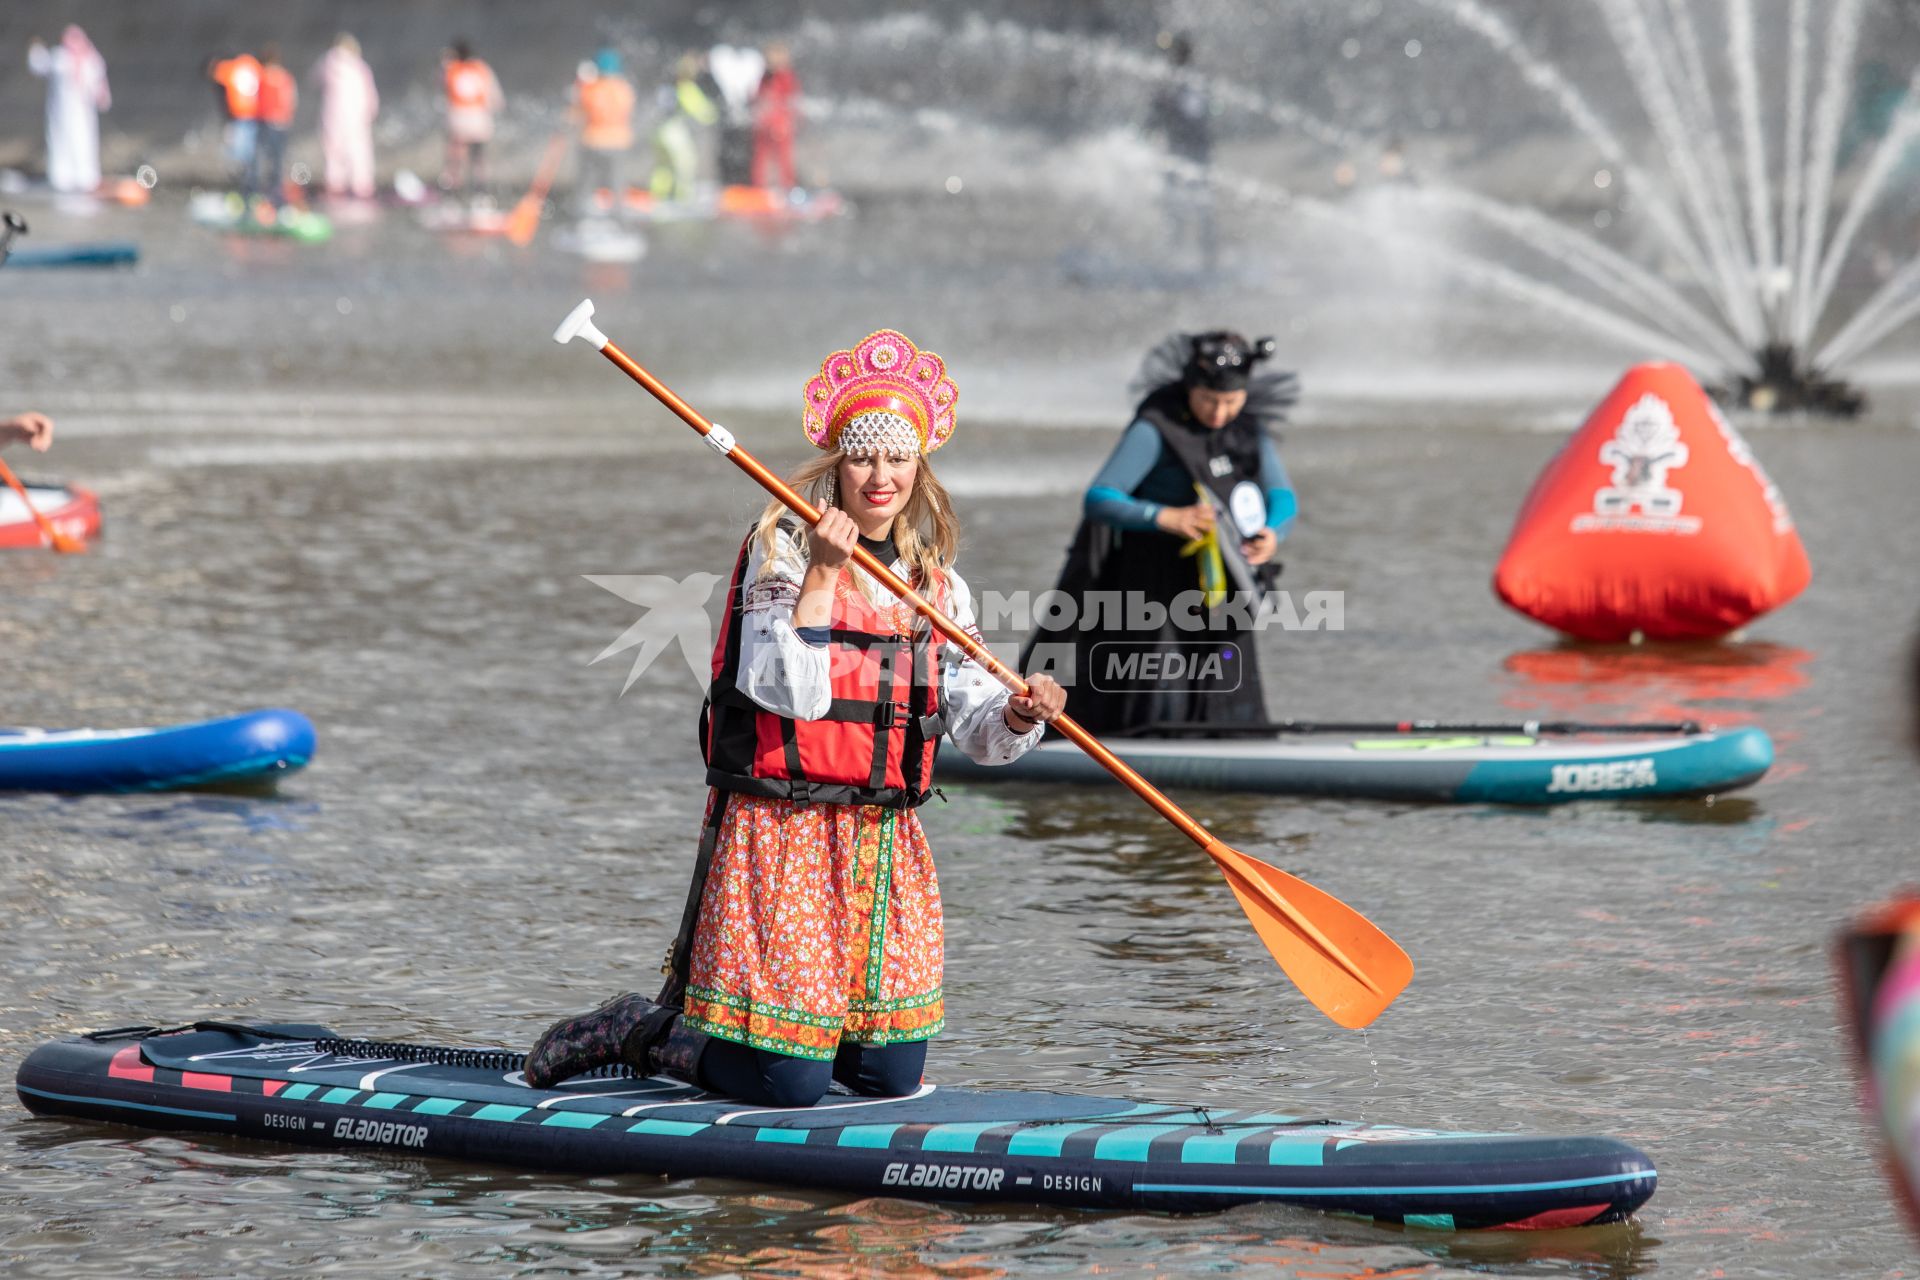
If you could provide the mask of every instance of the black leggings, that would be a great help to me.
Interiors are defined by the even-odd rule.
[[[834,1080],[863,1096],[892,1097],[912,1095],[920,1086],[927,1050],[926,1040],[881,1046],[843,1042],[834,1061],[804,1059],[716,1038],[709,1041],[700,1057],[699,1073],[703,1087],[756,1105],[785,1108],[809,1107],[821,1100]]]

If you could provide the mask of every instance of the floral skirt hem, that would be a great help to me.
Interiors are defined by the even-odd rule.
[[[832,1060],[842,1042],[870,1045],[887,1045],[932,1039],[944,1030],[944,1003],[940,990],[902,1001],[855,1001],[844,1019],[827,1017],[746,999],[705,988],[688,987],[684,1011],[685,1025],[709,1035],[790,1056],[818,1060]]]

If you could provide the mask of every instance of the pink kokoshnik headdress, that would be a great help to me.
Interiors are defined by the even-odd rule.
[[[922,455],[936,450],[951,437],[956,424],[957,389],[939,355],[919,349],[898,331],[880,329],[851,349],[836,352],[823,362],[820,373],[805,385],[803,427],[809,441],[821,449],[866,452],[885,449]]]

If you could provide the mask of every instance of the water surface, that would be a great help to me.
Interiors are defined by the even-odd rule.
[[[1223,836],[1365,909],[1415,956],[1415,985],[1364,1035],[1335,1029],[1287,986],[1209,862],[1122,790],[950,786],[926,814],[949,907],[949,1028],[930,1060],[935,1081],[1229,1102],[1449,1128],[1613,1133],[1658,1161],[1661,1189],[1634,1225],[1518,1237],[1409,1233],[1273,1206],[1191,1218],[938,1206],[645,1177],[591,1179],[41,1121],[0,1107],[0,1263],[15,1275],[1082,1274],[1896,1276],[1912,1259],[1855,1110],[1826,947],[1848,914],[1912,876],[1911,497],[1920,441],[1896,403],[1860,425],[1760,427],[1751,442],[1790,500],[1816,569],[1809,593],[1738,640],[1701,650],[1568,648],[1496,604],[1486,583],[1521,494],[1584,403],[1599,399],[1624,359],[1598,351],[1578,370],[1482,365],[1552,395],[1453,394],[1439,412],[1417,387],[1472,384],[1471,369],[1378,365],[1379,398],[1315,406],[1283,445],[1307,514],[1286,550],[1286,586],[1347,592],[1344,632],[1264,636],[1269,701],[1279,716],[1700,718],[1766,727],[1780,760],[1760,786],[1717,801],[1577,805],[1541,812],[1204,795],[1179,797]],[[680,662],[661,662],[620,698],[625,660],[587,664],[636,614],[582,574],[723,572],[758,501],[745,482],[583,352],[554,349],[542,334],[582,291],[599,295],[608,327],[780,466],[801,457],[789,400],[826,348],[886,322],[935,333],[963,388],[962,434],[938,459],[967,523],[962,569],[979,588],[1049,586],[1081,487],[1115,437],[1118,395],[1074,400],[1200,303],[1191,295],[1065,286],[1042,245],[979,278],[934,261],[897,288],[816,289],[856,255],[914,244],[882,211],[799,242],[693,227],[632,270],[442,244],[396,224],[346,232],[325,252],[201,237],[160,206],[138,223],[149,261],[134,275],[6,277],[8,404],[56,411],[64,439],[26,471],[82,478],[103,494],[109,534],[88,557],[0,559],[6,721],[108,727],[292,705],[320,726],[319,758],[277,794],[0,798],[1,1063],[73,1029],[208,1016],[315,1020],[368,1036],[524,1046],[557,1014],[651,979],[679,910],[702,802],[692,729],[700,694]],[[1244,313],[1296,275],[1227,280],[1212,306]]]

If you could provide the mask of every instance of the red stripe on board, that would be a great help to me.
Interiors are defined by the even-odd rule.
[[[262,1080],[262,1091],[267,1097],[276,1096],[289,1082],[279,1080]]]
[[[138,1046],[129,1045],[117,1051],[110,1062],[108,1073],[110,1077],[150,1082],[154,1081],[155,1067],[143,1063]]]
[[[184,1087],[213,1091],[232,1092],[232,1077],[205,1073],[183,1072],[181,1082]]]
[[[1529,1217],[1495,1226],[1494,1230],[1548,1230],[1580,1226],[1586,1224],[1606,1211],[1609,1205],[1601,1204],[1546,1211]]]

